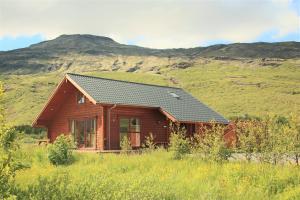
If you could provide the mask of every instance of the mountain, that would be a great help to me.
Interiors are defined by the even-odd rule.
[[[224,45],[216,45],[205,47],[170,49],[153,49],[130,45],[121,44],[108,37],[74,34],[76,35],[61,35],[55,39],[32,45],[26,48],[0,52],[0,73],[14,73],[23,74],[61,70],[67,70],[82,66],[87,67],[92,67],[93,70],[104,70],[113,71],[117,70],[134,71],[138,69],[156,67],[160,68],[166,66],[172,66],[185,68],[193,64],[198,59],[219,59],[223,60],[250,59],[259,59],[272,58],[285,59],[300,58],[300,42],[261,43],[239,43]],[[144,65],[147,60],[153,64]],[[152,61],[159,60],[158,64]]]

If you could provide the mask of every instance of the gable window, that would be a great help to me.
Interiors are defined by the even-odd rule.
[[[77,93],[77,103],[80,104],[84,104],[85,102],[85,98],[83,94],[81,93]]]

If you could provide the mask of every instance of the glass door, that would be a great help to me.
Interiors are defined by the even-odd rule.
[[[129,128],[128,124],[129,126],[129,119],[127,118],[120,118],[120,126],[119,130],[120,134],[120,138],[119,143],[121,147],[121,142],[123,141],[126,136],[128,140],[129,139],[128,136]]]
[[[119,130],[120,138],[119,142],[121,146],[121,143],[124,139],[126,137],[128,138],[132,147],[139,147],[140,145],[140,134],[141,130],[140,125],[140,119],[138,118],[133,118],[135,117],[130,118],[122,117],[119,121]]]
[[[77,121],[76,119],[75,128],[76,126],[75,131],[76,131],[75,135],[77,135],[78,139],[77,137],[78,147],[85,147],[85,125],[84,121]]]
[[[95,145],[95,136],[96,124],[94,119],[91,119],[86,121],[86,138],[85,147],[94,147]]]
[[[96,119],[87,119],[83,120],[71,120],[70,123],[70,132],[72,133],[74,140],[75,144],[77,144],[77,147],[82,148],[90,148],[95,147],[96,127]]]

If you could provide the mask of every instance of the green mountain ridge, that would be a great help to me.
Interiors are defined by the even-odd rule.
[[[46,41],[24,48],[10,51],[0,52],[0,73],[13,73],[22,74],[44,72],[54,71],[67,68],[68,70],[72,65],[76,67],[77,57],[81,58],[80,63],[85,66],[94,65],[89,62],[90,59],[99,60],[105,57],[139,57],[138,61],[127,66],[126,68],[135,67],[137,63],[139,68],[144,68],[143,63],[139,64],[146,57],[152,57],[161,60],[167,59],[172,60],[180,60],[170,64],[178,64],[183,60],[187,63],[183,65],[191,65],[195,60],[204,59],[225,59],[229,60],[242,59],[263,59],[268,58],[289,59],[300,58],[300,42],[262,43],[264,42],[254,43],[237,43],[225,45],[216,45],[205,47],[199,47],[184,49],[155,49],[147,48],[131,45],[125,45],[117,42],[110,38],[101,36],[74,34],[76,35],[62,35],[52,40]],[[104,63],[99,63],[98,68],[107,67],[105,70],[115,71],[122,67],[117,68],[112,64]],[[75,64],[68,61],[74,60]],[[156,63],[152,64],[154,68]],[[108,64],[108,67],[103,65]]]

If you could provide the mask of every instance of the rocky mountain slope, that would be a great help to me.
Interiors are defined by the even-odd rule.
[[[263,66],[268,65],[276,65],[286,59],[300,58],[300,42],[262,43],[239,43],[224,45],[215,45],[207,47],[200,47],[185,49],[153,49],[130,45],[121,44],[108,37],[104,37],[91,35],[77,35],[62,35],[55,39],[32,45],[29,47],[10,51],[0,52],[0,72],[7,74],[24,74],[40,72],[48,72],[60,70],[77,71],[123,71],[134,72],[140,70],[157,72],[165,67],[182,68],[186,68],[198,63],[198,64],[211,62],[211,60],[228,60],[232,61],[236,60],[250,64],[253,62],[258,63]]]

